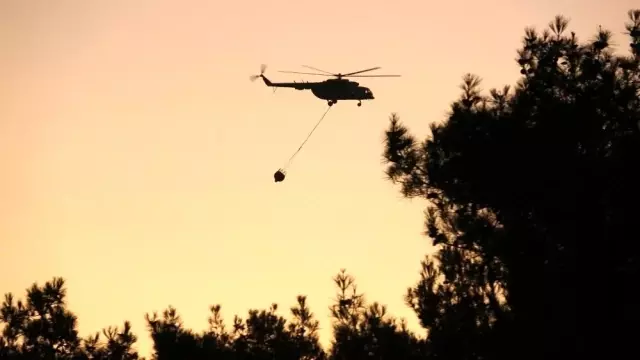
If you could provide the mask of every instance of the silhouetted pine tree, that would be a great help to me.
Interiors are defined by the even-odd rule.
[[[631,39],[631,56],[613,55],[611,48],[611,32],[601,29],[593,39],[581,45],[573,32],[567,33],[568,20],[558,15],[542,33],[527,28],[518,59],[522,76],[516,86],[490,90],[489,96],[481,95],[479,77],[467,74],[464,79],[462,97],[453,104],[446,123],[432,125],[430,137],[419,144],[394,113],[387,133],[385,157],[389,164],[387,173],[391,180],[401,184],[404,196],[425,196],[431,203],[427,212],[427,233],[441,249],[436,259],[427,259],[421,281],[407,296],[429,333],[430,355],[445,359],[498,358],[575,358],[598,355],[608,358],[634,353],[632,329],[639,320],[633,286],[638,270],[638,249],[636,222],[640,215],[640,68],[640,10],[629,11],[628,35]]]
[[[338,291],[335,303],[330,309],[334,322],[333,326],[334,336],[330,351],[330,359],[337,360],[365,360],[419,359],[425,357],[424,342],[408,330],[404,321],[398,321],[387,314],[386,307],[376,302],[367,305],[363,294],[358,292],[354,277],[343,270],[333,278]]]
[[[83,340],[78,337],[76,316],[67,309],[65,301],[66,294],[65,281],[61,278],[54,278],[40,287],[35,283],[28,289],[25,301],[15,301],[13,294],[6,294],[0,310],[0,328],[2,332],[0,339],[0,359],[108,359],[131,360],[138,359],[138,354],[133,348],[137,338],[131,332],[130,324],[125,322],[123,328],[110,327],[102,331],[107,342],[101,341],[100,332]]]
[[[271,360],[275,359],[290,360],[323,360],[326,356],[319,343],[317,332],[319,325],[307,305],[305,296],[298,296],[297,305],[291,308],[292,318],[289,322],[277,313],[278,306],[274,304],[267,310],[250,310],[246,319],[235,316],[232,328],[227,330],[222,317],[220,305],[210,306],[209,330],[199,334],[185,328],[175,308],[170,307],[164,311],[161,318],[155,313],[146,317],[154,344],[153,358],[158,360],[175,359],[232,359]]]

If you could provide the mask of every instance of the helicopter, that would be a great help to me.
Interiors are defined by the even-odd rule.
[[[264,74],[267,65],[262,64],[260,75],[253,75],[249,78],[252,82],[261,77],[267,86],[276,88],[292,88],[298,90],[309,90],[319,99],[326,100],[329,106],[336,104],[340,100],[358,100],[357,106],[362,106],[362,100],[373,100],[374,96],[369,88],[362,86],[357,82],[342,78],[351,77],[398,77],[401,75],[356,75],[362,73],[380,69],[380,67],[375,67],[345,74],[340,73],[336,74],[312,67],[304,65],[302,66],[320,72],[324,74],[287,71],[278,71],[284,73],[288,73],[323,76],[331,76],[336,77],[320,82],[271,82]]]

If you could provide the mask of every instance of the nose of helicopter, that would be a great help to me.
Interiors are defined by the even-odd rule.
[[[365,99],[375,99],[374,95],[373,94],[370,89],[366,88],[364,92],[365,92]]]

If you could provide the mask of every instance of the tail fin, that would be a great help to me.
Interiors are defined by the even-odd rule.
[[[266,85],[270,87],[273,86],[273,83],[267,78],[263,75],[260,75]]]

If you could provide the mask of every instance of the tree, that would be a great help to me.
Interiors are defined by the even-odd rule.
[[[298,295],[295,307],[290,307],[291,317],[289,321],[278,314],[278,304],[273,304],[266,310],[251,309],[245,319],[235,316],[231,327],[227,330],[221,312],[221,305],[210,306],[209,329],[201,333],[196,333],[184,327],[176,309],[170,306],[160,316],[156,313],[146,316],[154,346],[153,358],[158,360],[179,358],[200,359],[302,360],[413,359],[420,359],[425,355],[424,342],[409,331],[404,321],[399,321],[388,315],[385,307],[375,302],[369,305],[365,303],[363,295],[357,292],[354,278],[343,270],[334,279],[339,291],[335,306],[331,307],[334,320],[334,341],[328,354],[321,346],[317,334],[319,324],[307,304],[306,296]]]
[[[631,10],[627,27],[632,55],[614,55],[611,48],[611,32],[601,29],[591,41],[580,45],[574,32],[567,34],[568,20],[558,15],[542,33],[527,28],[518,59],[522,77],[514,88],[492,89],[488,97],[481,94],[479,77],[469,74],[464,77],[462,97],[453,104],[446,123],[431,125],[431,135],[419,144],[395,114],[391,115],[384,155],[390,180],[401,185],[404,196],[429,198],[426,226],[428,235],[440,249],[436,258],[425,261],[423,277],[407,298],[429,332],[430,349],[445,358],[503,357],[534,358],[574,358],[598,352],[607,358],[631,352],[632,336],[627,330],[639,321],[632,286],[639,264],[635,222],[640,214],[640,176],[636,168],[640,158],[640,10]],[[511,345],[500,350],[497,342]],[[454,348],[467,343],[466,351]],[[455,334],[470,334],[464,340]]]
[[[131,326],[129,322],[125,321],[121,331],[118,327],[109,327],[101,331],[106,339],[106,343],[102,343],[100,337],[100,333],[97,333],[84,339],[74,358],[78,360],[82,359],[105,360],[117,359],[122,360],[135,360],[139,359],[138,353],[134,349],[134,345],[138,338],[131,331]]]
[[[418,359],[425,355],[423,346],[424,342],[408,330],[405,321],[399,321],[388,315],[385,306],[375,302],[367,306],[364,295],[358,292],[354,277],[350,275],[343,270],[333,278],[338,290],[336,302],[330,309],[334,322],[333,326],[334,338],[330,351],[330,357],[335,360],[382,359]]]
[[[54,278],[40,287],[35,282],[27,291],[26,302],[20,301],[14,301],[14,297],[11,293],[5,294],[5,299],[0,310],[0,327],[2,331],[0,338],[0,358],[5,359],[19,358],[38,359],[114,359],[131,360],[138,359],[138,354],[132,349],[137,339],[131,332],[130,324],[125,322],[122,332],[118,328],[110,327],[102,331],[107,339],[106,343],[101,342],[98,333],[83,340],[78,337],[76,316],[67,309],[65,301],[66,291],[64,279],[60,278]]]
[[[227,331],[221,313],[221,305],[210,306],[209,329],[199,334],[185,328],[176,309],[169,306],[160,318],[157,313],[145,315],[154,345],[154,353],[153,358],[158,360],[183,358],[196,359],[259,359],[271,360],[275,358],[285,360],[325,360],[325,354],[319,343],[317,333],[318,323],[306,304],[306,296],[297,296],[297,305],[291,308],[293,319],[289,321],[277,314],[278,304],[272,304],[268,310],[251,309],[245,320],[235,315],[231,331]]]
[[[297,354],[301,359],[308,360],[323,360],[327,357],[320,344],[318,335],[319,323],[316,319],[306,303],[306,296],[299,295],[297,298],[297,305],[291,308],[291,312],[293,316],[293,320],[289,323],[288,330],[291,335],[296,345]]]
[[[153,342],[154,353],[152,359],[160,360],[181,358],[198,359],[206,358],[206,351],[216,352],[218,343],[205,342],[204,336],[196,334],[192,331],[184,328],[181,318],[174,307],[170,306],[163,312],[161,319],[156,312],[151,315],[146,314],[145,317]],[[203,347],[204,342],[210,347]]]

